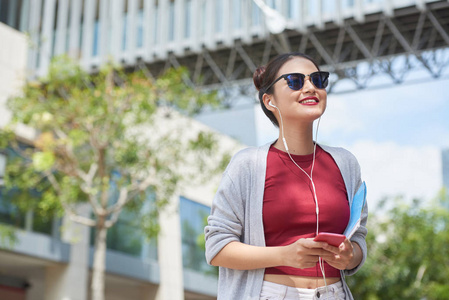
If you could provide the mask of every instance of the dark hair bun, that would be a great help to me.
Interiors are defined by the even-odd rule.
[[[256,88],[259,91],[262,86],[266,68],[265,66],[260,66],[262,67],[258,67],[254,72],[253,77],[253,81]]]

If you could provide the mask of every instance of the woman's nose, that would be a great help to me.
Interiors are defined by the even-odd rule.
[[[309,76],[307,76],[304,80],[303,92],[307,92],[312,93],[310,92],[315,92],[315,87],[311,81]]]

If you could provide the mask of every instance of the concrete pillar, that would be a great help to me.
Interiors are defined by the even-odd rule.
[[[46,274],[46,290],[44,299],[49,300],[87,300],[89,273],[88,265],[89,259],[89,248],[90,228],[71,221],[66,216],[63,221],[62,240],[71,244],[70,258],[68,264],[65,264],[47,267]],[[90,205],[78,206],[78,213],[88,217],[90,210]]]
[[[27,295],[26,300],[39,300],[46,299],[45,296],[45,270],[40,268],[30,272],[29,270],[27,273],[28,277],[27,280],[30,286],[27,290]]]
[[[142,295],[141,299],[144,300],[153,300],[157,297],[158,289],[159,289],[158,286],[154,285],[146,285],[142,287]]]
[[[177,213],[179,205],[179,196],[174,196],[171,200],[169,204],[160,214],[159,220],[161,228],[161,231],[158,238],[158,252],[160,271],[160,285],[157,293],[156,300],[184,300],[183,276],[182,253],[181,228],[179,213]]]

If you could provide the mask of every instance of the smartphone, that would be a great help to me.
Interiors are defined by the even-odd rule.
[[[320,232],[314,239],[314,241],[321,242],[325,242],[329,244],[330,245],[337,247],[346,239],[345,235],[341,234],[332,233]]]

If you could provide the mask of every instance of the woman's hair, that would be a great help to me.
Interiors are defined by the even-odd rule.
[[[272,112],[266,108],[263,102],[263,96],[265,93],[269,94],[273,93],[274,86],[267,90],[265,90],[273,81],[277,79],[277,75],[280,68],[288,61],[293,58],[297,57],[301,57],[306,59],[310,61],[315,65],[318,70],[320,70],[316,62],[309,56],[302,53],[296,52],[291,52],[289,53],[281,54],[277,56],[270,60],[266,66],[261,66],[254,71],[253,77],[253,81],[256,88],[259,92],[259,99],[262,109],[265,114],[276,127],[279,127],[279,124],[276,118]]]

